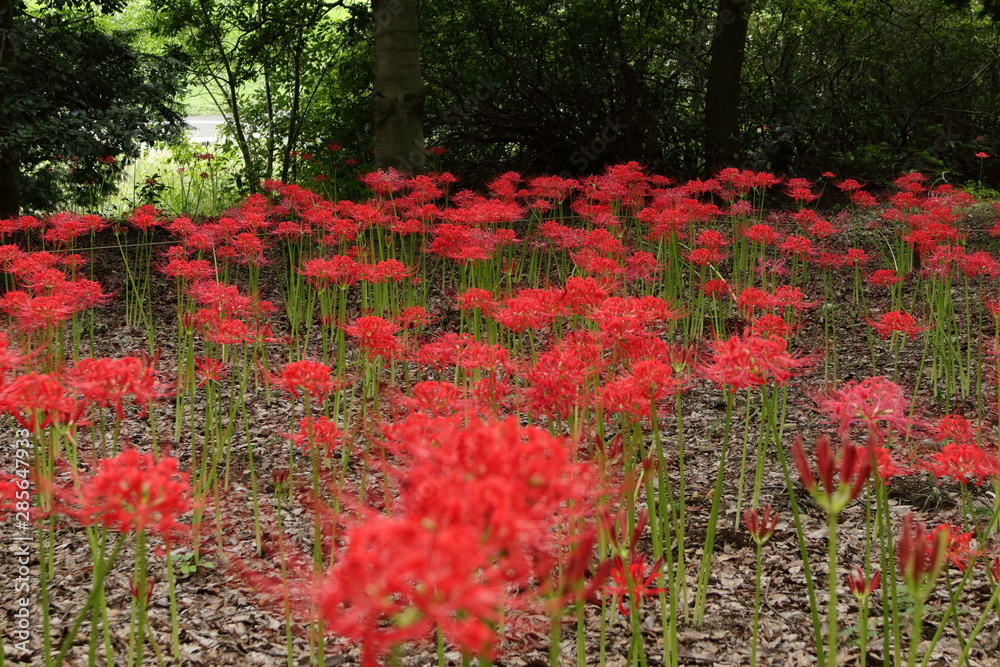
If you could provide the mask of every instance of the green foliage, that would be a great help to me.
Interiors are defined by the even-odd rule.
[[[428,145],[448,148],[444,165],[476,181],[506,170],[576,176],[599,171],[609,164],[634,158],[662,173],[702,175],[703,96],[711,35],[726,28],[725,18],[715,16],[715,2],[616,2],[600,0],[531,0],[517,4],[492,0],[426,0],[421,5],[421,65],[427,88],[425,131]],[[993,21],[994,4],[907,0],[888,3],[872,0],[832,3],[809,0],[772,0],[754,3],[743,78],[742,166],[811,177],[828,170],[882,184],[909,169],[976,177],[981,166],[973,155],[979,151],[995,154],[1000,141],[993,133],[1000,124],[1000,31]],[[334,83],[328,86],[331,131],[344,146],[370,131],[373,16],[366,5],[358,4],[338,27],[344,41]],[[1000,171],[987,162],[986,182],[998,183]]]
[[[252,191],[260,180],[275,177],[294,180],[294,152],[302,151],[304,144],[318,142],[314,120],[326,115],[325,97],[316,94],[332,70],[337,56],[333,30],[333,4],[311,0],[218,0],[210,3],[193,0],[159,0],[156,4],[158,33],[191,55],[189,77],[203,87],[219,112],[227,121],[221,136],[242,157],[242,172],[239,177],[240,187]]]
[[[131,162],[123,169],[118,185],[119,195],[103,202],[102,212],[112,215],[122,215],[144,204],[151,204],[173,215],[184,215],[192,217],[217,216],[229,208],[239,195],[234,175],[241,170],[240,157],[234,152],[217,146],[211,147],[182,141],[154,147],[137,160]]]
[[[994,202],[1000,201],[1000,191],[976,181],[970,181],[960,186],[962,190],[968,193],[974,197],[979,201]]]
[[[759,164],[776,170],[814,175],[826,169],[884,183],[902,171],[957,172],[971,176],[979,167],[973,155],[999,139],[989,136],[1000,120],[1000,63],[1000,31],[990,19],[969,7],[955,8],[952,3],[905,0],[889,3],[861,0],[845,3],[824,3],[800,0],[776,0],[754,15],[749,44],[745,116],[749,127],[768,127],[763,136],[750,136],[748,143]]]
[[[154,56],[140,52],[132,46],[132,34],[117,31],[110,34],[98,28],[87,16],[69,10],[19,17],[13,26],[11,58],[0,63],[0,79],[5,79],[0,114],[0,151],[18,155],[22,170],[22,207],[37,210],[69,205],[90,205],[111,191],[122,158],[137,156],[143,146],[179,135],[183,123],[172,102],[180,90],[181,53]]]

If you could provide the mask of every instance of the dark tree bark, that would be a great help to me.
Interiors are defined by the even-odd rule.
[[[16,217],[20,211],[20,161],[17,151],[11,148],[0,148],[0,219]],[[5,82],[13,80],[8,69],[14,66],[13,50],[15,46],[11,34],[14,28],[15,8],[15,0],[0,0],[0,70],[8,70],[0,79],[0,104],[10,103],[10,95]],[[0,127],[0,136],[9,129]]]
[[[741,74],[744,61],[751,4],[750,0],[719,0],[717,18],[711,47],[705,103],[705,131],[706,166],[710,173],[726,167],[737,166],[739,147],[738,135],[739,131],[741,87]]]
[[[375,28],[374,128],[375,132],[375,162],[378,169],[394,168],[409,175],[423,172],[424,162],[423,113],[424,109],[424,87],[419,64],[418,13],[418,0],[372,0]]]

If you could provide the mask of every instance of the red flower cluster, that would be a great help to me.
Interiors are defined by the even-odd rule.
[[[888,313],[884,313],[879,320],[866,319],[867,323],[874,328],[883,339],[887,339],[895,333],[902,333],[906,335],[911,339],[915,337],[921,332],[930,329],[932,326],[920,326],[912,316],[903,311],[893,311]]]
[[[857,423],[863,424],[870,435],[875,437],[878,442],[882,442],[891,428],[905,434],[916,423],[908,415],[910,411],[909,401],[900,386],[883,377],[872,377],[859,381],[850,381],[839,390],[816,398],[817,406],[838,424],[838,434],[842,437],[847,437],[850,433],[851,426]]]
[[[353,338],[357,339],[360,347],[366,354],[369,360],[373,360],[379,357],[390,359],[401,357],[403,350],[395,335],[398,330],[398,326],[392,322],[376,316],[366,316],[357,319],[353,324],[343,326],[345,333]]]
[[[155,532],[168,541],[174,539],[187,529],[180,522],[181,517],[192,509],[191,486],[187,475],[180,472],[176,458],[166,457],[156,460],[151,453],[141,454],[136,449],[127,449],[117,456],[99,461],[97,472],[83,481],[78,489],[63,489],[58,492],[61,511],[76,518],[85,525],[98,524],[122,532]]]
[[[792,356],[788,351],[788,342],[781,337],[765,338],[745,334],[741,336],[733,336],[727,340],[710,342],[711,359],[700,368],[703,377],[731,391],[757,386],[762,386],[772,381],[780,385],[788,380],[799,371],[812,365],[813,359]]]
[[[436,628],[463,649],[491,655],[502,605],[538,601],[555,585],[554,570],[562,549],[582,540],[565,532],[570,522],[593,513],[597,487],[594,471],[588,466],[570,463],[570,444],[537,428],[523,428],[513,419],[496,425],[474,419],[466,424],[462,416],[433,418],[417,413],[387,429],[387,447],[408,467],[388,470],[401,483],[398,507],[391,516],[374,515],[348,530],[346,547],[315,593],[317,608],[330,631],[362,642],[364,665],[375,666],[377,657],[399,642],[428,639]]]

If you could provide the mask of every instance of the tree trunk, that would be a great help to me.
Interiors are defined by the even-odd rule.
[[[20,212],[20,162],[18,152],[12,148],[0,149],[0,219],[17,217]],[[13,55],[14,43],[10,36],[14,27],[15,11],[14,0],[0,0],[0,69],[7,69],[8,73],[0,78],[0,104],[8,104],[10,93],[6,88],[5,81],[11,81],[15,78],[10,75],[9,69],[15,66],[15,59]],[[0,136],[10,129],[0,127]]]
[[[706,150],[706,168],[712,173],[724,167],[737,166],[739,147],[739,109],[741,94],[741,73],[745,57],[745,50],[751,6],[750,0],[719,0],[717,17],[711,48],[711,58],[708,73],[705,108]]]
[[[424,88],[419,66],[418,13],[418,0],[372,0],[375,28],[374,128],[375,132],[375,162],[378,169],[394,168],[404,173],[415,174],[422,172],[424,165],[424,143],[422,126],[424,105]]]

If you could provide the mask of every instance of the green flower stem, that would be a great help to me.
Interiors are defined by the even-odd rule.
[[[725,474],[726,457],[731,433],[731,421],[733,409],[734,395],[732,391],[725,391],[726,407],[726,416],[724,424],[724,432],[715,487],[703,551],[702,561],[699,574],[693,618],[693,622],[696,626],[702,624],[707,602],[707,592],[713,556],[716,529]]]
[[[937,628],[923,659],[920,663],[921,667],[926,667],[936,645],[942,636],[950,620],[954,620],[957,626],[958,621],[956,613],[958,607],[957,603],[961,592],[964,588],[970,578],[973,571],[973,566],[971,563],[965,570],[956,590],[951,591],[951,596],[950,603],[943,614],[941,620],[937,625]],[[963,652],[970,648],[975,639],[975,634],[972,634],[962,646]],[[986,608],[987,613],[989,609],[989,604]],[[960,660],[958,664],[962,664]]]
[[[989,602],[986,606],[969,636],[969,640],[959,657],[957,665],[968,664],[968,655],[974,643],[975,639],[983,627],[993,608],[1000,604],[1000,583],[999,581]]]
[[[758,638],[760,607],[762,568],[762,553],[763,541],[756,541],[755,578],[754,608],[752,622],[751,648],[750,663],[751,667],[756,667],[757,663]]]
[[[679,582],[677,600],[680,606],[681,617],[686,621],[688,614],[687,589],[685,554],[686,500],[685,491],[684,448],[682,402],[681,394],[677,393],[676,401],[677,436],[678,451],[678,494],[677,523],[675,531],[677,546],[677,569]],[[1000,507],[1000,499],[997,506]]]
[[[124,545],[126,534],[122,533],[119,537],[112,553],[105,562],[104,567],[99,569],[88,598],[66,636],[54,660],[50,660],[51,652],[45,652],[46,662],[50,667],[59,667],[72,647],[74,640],[89,612],[103,592],[103,582],[113,567]]]
[[[176,596],[176,576],[173,564],[173,555],[169,544],[167,544],[166,553],[166,568],[168,580],[168,587],[169,607],[171,623],[171,644],[172,654],[175,660],[180,664],[182,659],[180,651],[179,628],[179,620]]]
[[[827,654],[832,664],[836,664],[839,640],[838,633],[837,604],[838,594],[838,578],[837,567],[838,555],[837,551],[838,545],[838,526],[837,513],[828,511],[828,594],[827,617],[828,631],[827,642],[828,646]]]
[[[741,454],[740,459],[740,470],[737,483],[736,508],[735,528],[739,529],[742,513],[743,494],[746,468],[746,458],[749,445],[750,417],[752,400],[752,394],[748,393],[745,402],[745,411],[743,427],[743,437]]]
[[[819,667],[826,667],[828,663],[822,639],[822,630],[815,593],[815,588],[810,565],[808,549],[806,543],[798,505],[795,496],[795,492],[782,440],[778,438],[775,443],[779,461],[784,478],[797,539],[799,546],[799,551],[803,566],[803,571],[806,582],[814,640],[817,652],[817,663]]]
[[[868,595],[859,601],[859,639],[859,667],[866,667],[867,661],[868,620]]]
[[[923,619],[923,610],[924,602],[921,596],[916,596],[913,601],[914,605],[912,616],[907,663],[908,667],[914,667],[916,664],[917,652],[921,637],[921,630]]]

